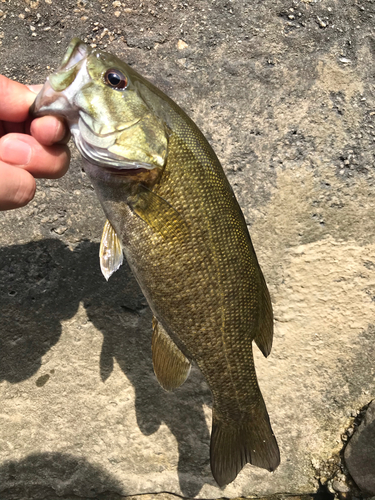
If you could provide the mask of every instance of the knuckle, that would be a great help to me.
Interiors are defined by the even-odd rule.
[[[21,177],[17,188],[14,194],[14,202],[18,207],[22,207],[28,204],[35,196],[36,186],[35,182],[32,177],[26,179]]]
[[[68,147],[66,146],[59,146],[60,153],[58,157],[60,159],[56,162],[55,167],[55,173],[56,177],[60,177],[64,175],[66,172],[69,166],[70,160],[70,151]]]

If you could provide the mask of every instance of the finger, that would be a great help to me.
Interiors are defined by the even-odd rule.
[[[70,135],[69,131],[63,121],[55,117],[51,116],[46,116],[34,119],[30,125],[30,132],[33,137],[40,143],[47,146],[51,145],[56,143],[65,144],[69,141]]]
[[[8,210],[21,207],[25,205],[32,200],[35,194],[36,186],[35,179],[30,173],[25,170],[11,166],[0,161],[0,210]]]
[[[29,90],[35,94],[38,94],[42,88],[44,86],[41,84],[38,84],[34,85],[26,85]]]
[[[8,121],[21,122],[25,121],[28,116],[29,108],[35,99],[35,93],[28,89],[26,86],[11,80],[0,74],[0,93],[1,99],[0,116],[0,120]]]
[[[0,160],[26,170],[35,177],[52,178],[58,178],[65,174],[68,169],[70,158],[70,152],[67,146],[62,145],[44,146],[37,142],[34,137],[23,134],[8,134],[0,139]]]

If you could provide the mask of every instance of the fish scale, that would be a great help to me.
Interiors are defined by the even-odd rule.
[[[217,157],[199,129],[177,105],[154,86],[117,58],[99,50],[93,50],[76,38],[71,43],[62,68],[52,75],[56,90],[48,82],[37,98],[33,111],[37,115],[52,113],[61,115],[68,120],[78,148],[84,158],[84,167],[93,184],[108,220],[104,230],[101,248],[102,267],[107,278],[121,263],[121,248],[154,314],[152,346],[154,370],[161,385],[168,390],[178,387],[188,376],[191,361],[196,363],[210,387],[213,398],[213,419],[210,456],[213,475],[220,486],[230,483],[247,462],[273,471],[279,464],[279,452],[255,373],[252,348],[253,339],[266,357],[271,349],[273,329],[272,310],[269,294],[255,254],[243,215]],[[65,114],[60,106],[53,107],[53,90],[57,100],[65,91],[68,96]],[[75,112],[88,114],[82,134],[73,117]],[[104,127],[113,131],[113,143],[99,134]],[[71,59],[72,65],[68,72],[63,70]],[[79,84],[75,89],[72,73]],[[115,88],[119,81],[122,89]]]

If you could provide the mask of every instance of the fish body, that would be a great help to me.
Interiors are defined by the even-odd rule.
[[[256,343],[266,357],[272,346],[273,326],[272,307],[267,287],[256,257],[242,212],[216,155],[196,125],[172,100],[118,58],[99,50],[93,50],[78,39],[73,39],[60,69],[50,76],[34,105],[34,115],[52,114],[63,116],[67,121],[84,160],[84,168],[92,182],[108,220],[104,229],[100,253],[102,269],[107,278],[120,266],[123,252],[154,314],[152,346],[154,371],[164,389],[171,390],[182,384],[188,375],[191,362],[195,362],[206,379],[213,395],[213,423],[211,441],[211,468],[218,485],[223,486],[234,480],[246,462],[273,471],[280,462],[278,447],[257,381],[253,360],[252,341]]]

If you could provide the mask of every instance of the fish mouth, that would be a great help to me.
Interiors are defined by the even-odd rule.
[[[81,88],[91,81],[87,66],[87,57],[94,52],[90,47],[78,38],[74,38],[69,45],[61,65],[56,71],[50,75],[30,109],[30,114],[33,118],[50,115],[64,119],[69,127],[76,145],[81,154],[88,162],[102,168],[107,169],[112,173],[123,175],[128,171],[150,170],[156,167],[151,163],[135,161],[111,152],[107,149],[115,144],[117,134],[123,130],[133,127],[140,121],[141,117],[135,119],[130,122],[121,123],[112,130],[108,130],[105,124],[96,121],[88,114],[77,106],[74,99],[77,88]]]
[[[42,89],[37,96],[29,111],[30,116],[34,118],[47,115],[51,115],[63,118],[69,123],[74,120],[75,110],[72,109],[72,90],[69,89],[74,80],[78,79],[81,86],[89,80],[89,76],[86,68],[81,68],[84,66],[88,56],[93,50],[78,38],[73,38],[68,47],[60,67],[48,77]]]
[[[80,117],[78,123],[71,125],[70,129],[76,145],[82,156],[89,162],[104,169],[108,169],[112,173],[124,174],[128,170],[150,170],[156,168],[153,164],[146,162],[131,160],[108,150],[116,142],[117,133],[105,134],[100,135],[95,133]]]
[[[74,37],[71,41],[67,49],[60,67],[59,70],[65,69],[65,70],[69,69],[88,56],[92,51],[91,47],[85,43],[77,37]]]
[[[131,121],[122,123],[118,125],[114,129],[107,132],[103,131],[103,127],[105,130],[105,125],[99,122],[97,122],[87,113],[81,110],[79,111],[80,121],[80,128],[85,128],[89,130],[94,136],[101,138],[107,138],[115,134],[124,130],[132,127],[141,121],[142,117],[135,118]]]
[[[141,167],[135,168],[120,169],[113,167],[100,167],[104,170],[110,174],[117,176],[124,177],[135,176],[142,173],[148,172],[150,169],[145,168]]]

